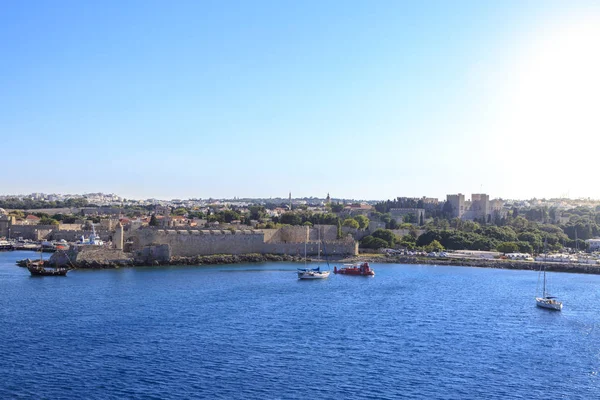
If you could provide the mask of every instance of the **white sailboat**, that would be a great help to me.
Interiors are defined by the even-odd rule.
[[[305,264],[305,268],[298,268],[297,273],[299,279],[324,279],[329,277],[331,271],[321,271],[320,262],[320,231],[319,229],[318,252],[318,266],[315,268],[308,268],[306,264],[307,262],[307,252],[308,230],[309,229],[307,226],[307,237],[305,243],[305,252],[304,256]]]
[[[550,295],[547,291],[546,266],[542,266],[538,278],[538,290],[539,286],[540,276],[543,275],[543,283],[542,296],[535,298],[537,306],[543,308],[552,310],[561,311],[563,306],[562,302],[556,300],[556,297]],[[546,242],[545,245],[546,248]]]

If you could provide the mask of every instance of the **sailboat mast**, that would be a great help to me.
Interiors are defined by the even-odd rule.
[[[546,298],[546,270],[544,266],[543,283],[543,298]]]
[[[320,228],[316,228],[318,229],[318,260],[320,263]]]
[[[305,247],[304,252],[304,257],[305,267],[306,269],[307,259],[307,244],[309,232],[309,230],[308,225],[306,229]]]

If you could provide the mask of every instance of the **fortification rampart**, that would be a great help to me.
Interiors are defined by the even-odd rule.
[[[288,230],[283,236],[270,230],[266,233],[259,230],[200,230],[143,228],[125,232],[126,240],[131,243],[131,251],[139,251],[148,246],[163,245],[169,245],[172,257],[190,257],[202,255],[223,254],[231,254],[236,255],[253,253],[291,255],[304,255],[305,239],[300,241],[300,232],[304,231],[304,239],[306,235],[306,227],[293,227],[298,229]],[[357,244],[351,237],[340,240],[330,240],[321,245],[321,252],[333,255],[353,255],[358,253]],[[306,244],[308,255],[317,255],[320,242],[316,240],[318,234],[315,228],[315,240],[309,240]],[[265,236],[269,236],[269,241],[265,241]],[[338,228],[332,226],[334,232]],[[280,240],[273,240],[279,236]],[[328,226],[326,232],[331,230]]]
[[[22,237],[23,239],[34,240],[43,240],[48,239],[51,233],[57,229],[55,225],[23,225],[15,224],[10,226],[10,234],[11,238],[17,238]]]
[[[287,226],[274,230],[270,233],[269,237],[264,239],[266,242],[281,243],[303,243],[306,241],[318,241],[320,239],[324,241],[333,241],[337,240],[337,227],[333,225],[315,225],[314,227],[298,226]]]
[[[80,229],[76,230],[53,230],[47,239],[55,240],[59,240],[63,239],[70,242],[75,242],[79,240],[83,236],[87,237],[93,232],[90,230],[85,230]],[[112,238],[113,232],[107,230],[101,229],[96,229],[96,235],[101,239],[105,241],[110,241]]]
[[[52,265],[65,266],[92,267],[96,266],[101,267],[109,266],[111,263],[116,264],[127,265],[131,263],[131,255],[122,251],[101,246],[89,246],[72,246],[67,252],[59,251],[52,255],[49,262]]]
[[[128,232],[128,240],[133,241],[133,250],[139,250],[146,246],[155,245],[161,245],[165,244],[170,246],[172,256],[179,256],[188,257],[200,255],[221,254],[243,254],[260,252],[261,248],[264,243],[264,234],[259,231],[253,231],[205,230],[173,230],[151,229],[147,228]]]

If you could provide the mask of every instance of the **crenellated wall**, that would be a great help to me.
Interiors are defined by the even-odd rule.
[[[274,230],[269,237],[265,237],[265,242],[288,243],[304,243],[308,238],[308,241],[318,241],[320,239],[324,241],[332,241],[337,240],[337,226],[331,225],[315,225],[314,227],[298,226],[287,226]]]
[[[34,240],[43,240],[48,239],[51,233],[56,229],[56,225],[22,225],[16,224],[10,226],[10,238],[17,238],[22,237],[23,239]]]
[[[300,241],[301,236],[306,237],[306,227],[291,227],[301,229],[286,229],[283,233],[272,230],[265,232],[258,230],[199,230],[177,229],[168,230],[152,228],[143,228],[125,232],[126,240],[131,243],[132,251],[138,251],[148,246],[157,245],[169,245],[173,256],[181,256],[188,257],[200,255],[225,254],[245,254],[254,253],[271,254],[304,255],[305,239]],[[357,243],[351,238],[346,238],[342,240],[334,240],[326,241],[325,245],[321,244],[321,252],[323,255],[325,249],[329,255],[354,255],[358,253]],[[312,256],[317,254],[319,243],[316,239],[319,233],[315,229],[310,232],[311,241],[307,242],[307,254]],[[333,231],[337,232],[337,227],[333,226],[333,230],[327,226],[323,231],[327,236]],[[311,239],[314,233],[315,239]],[[265,240],[267,236],[269,240]]]
[[[173,256],[188,256],[219,254],[245,254],[259,252],[264,242],[264,234],[259,231],[237,231],[233,232],[228,230],[168,230],[148,228],[144,228],[128,232],[126,237],[134,243],[133,249],[137,250],[149,245],[164,244],[170,245]]]

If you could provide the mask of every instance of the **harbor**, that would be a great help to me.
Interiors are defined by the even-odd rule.
[[[570,393],[572,398],[593,398],[599,385],[594,373],[599,365],[594,348],[600,340],[600,319],[588,304],[598,300],[599,275],[563,274],[550,276],[555,292],[566,303],[561,315],[535,307],[534,296],[538,272],[529,271],[370,262],[377,275],[372,278],[333,275],[327,279],[306,282],[296,279],[297,262],[240,263],[235,265],[187,266],[162,266],[95,270],[81,269],[70,271],[66,278],[30,278],[27,270],[13,266],[16,260],[29,256],[20,251],[0,253],[0,320],[5,328],[0,330],[3,352],[0,366],[5,372],[0,389],[0,398],[14,398],[23,393],[23,387],[40,397],[86,397],[92,384],[86,371],[96,371],[96,379],[105,382],[101,394],[107,398],[127,397],[123,387],[142,398],[151,377],[154,393],[165,399],[196,397],[255,398],[255,393],[272,393],[283,398],[292,398],[301,392],[305,398],[353,398],[357,392],[387,393],[386,397],[471,398],[502,398],[507,396],[506,381],[511,381],[510,398],[560,398],[562,393]],[[280,371],[320,369],[335,364],[335,371],[321,375],[322,385],[298,388],[297,375]],[[365,365],[380,378],[341,384],[338,370],[359,377]],[[61,366],[61,375],[69,381],[69,386],[53,386],[53,376],[39,372]],[[530,332],[544,332],[543,343],[549,343],[553,351],[539,352],[541,337]],[[182,383],[182,371],[197,385],[192,396],[187,384]],[[31,340],[26,329],[42,333],[49,340]],[[555,380],[547,371],[560,369],[564,379]],[[218,387],[213,384],[217,376],[228,384]]]

